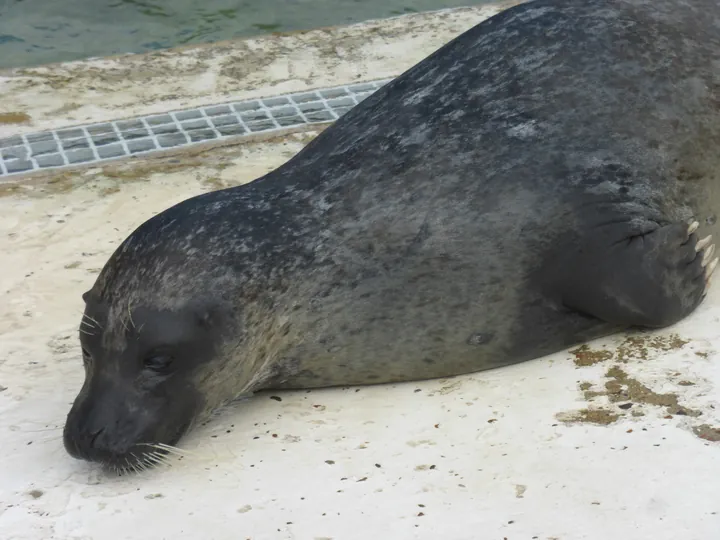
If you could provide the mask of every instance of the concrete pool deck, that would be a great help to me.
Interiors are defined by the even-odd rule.
[[[716,282],[701,307],[683,322],[660,332],[618,335],[517,366],[448,379],[394,385],[261,394],[237,404],[189,435],[180,445],[188,454],[169,467],[116,478],[64,454],[61,438],[62,423],[83,378],[77,333],[83,294],[113,250],[139,224],[172,204],[202,192],[249,182],[288,160],[324,127],[316,125],[156,152],[133,158],[13,176],[0,181],[0,285],[0,538],[4,540],[291,539],[606,540],[615,536],[628,540],[705,540],[718,537],[720,525],[720,361],[720,286]],[[509,4],[400,17],[391,20],[262,39],[0,73],[0,138],[321,88],[394,77],[467,28]]]

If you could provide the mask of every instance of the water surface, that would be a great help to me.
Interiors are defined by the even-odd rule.
[[[33,65],[126,53],[136,53],[187,44],[210,42],[238,37],[246,37],[280,31],[289,31],[352,23],[403,14],[485,3],[489,2],[473,0],[0,0],[0,69]]]

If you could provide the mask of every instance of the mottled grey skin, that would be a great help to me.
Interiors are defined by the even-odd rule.
[[[720,206],[720,12],[716,0],[538,0],[506,11],[469,30],[358,105],[283,166],[252,183],[191,198],[144,222],[117,250],[86,297],[87,309],[80,333],[86,357],[86,382],[68,418],[64,441],[71,455],[118,466],[143,459],[141,443],[175,443],[196,419],[241,394],[267,388],[303,388],[419,380],[478,371],[532,359],[629,326],[663,327],[691,314],[705,293],[704,249],[696,255],[697,235],[688,233],[688,222],[696,218],[703,233],[719,233],[716,215]]]

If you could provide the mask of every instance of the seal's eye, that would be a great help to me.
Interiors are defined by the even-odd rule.
[[[163,373],[167,372],[171,365],[173,360],[172,356],[165,354],[152,354],[144,358],[143,364],[145,368],[151,371],[158,373]]]

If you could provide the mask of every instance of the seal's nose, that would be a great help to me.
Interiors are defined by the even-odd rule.
[[[66,451],[74,458],[98,462],[108,462],[124,457],[133,445],[137,426],[132,422],[126,420],[133,417],[125,412],[126,403],[120,400],[112,387],[103,384],[103,387],[86,392],[81,392],[68,415],[63,434],[63,440]]]
[[[98,438],[103,432],[105,429],[104,427],[100,427],[93,435],[92,433],[92,438],[90,441],[90,447],[93,448],[97,448],[96,441],[97,443]]]
[[[90,425],[87,421],[83,426],[78,419],[79,413],[71,413],[65,426],[64,435],[64,445],[67,452],[74,458],[92,461],[105,461],[112,453],[107,447],[106,449],[102,435],[106,432],[106,426],[96,426]]]

